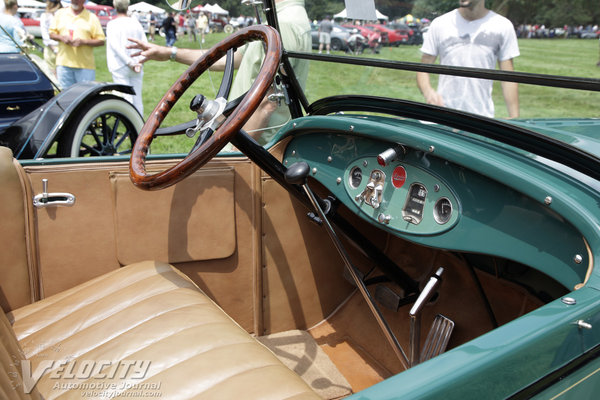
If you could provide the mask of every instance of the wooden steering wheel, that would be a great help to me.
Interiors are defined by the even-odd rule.
[[[171,87],[158,104],[142,128],[134,145],[130,162],[130,178],[135,185],[146,190],[153,190],[166,188],[180,181],[200,168],[216,155],[243,126],[258,107],[273,81],[279,65],[282,51],[281,39],[277,31],[273,27],[262,25],[256,25],[242,29],[223,40],[206,52],[187,69]],[[172,167],[160,172],[151,175],[146,172],[145,163],[148,150],[156,131],[172,107],[181,96],[199,76],[218,60],[225,56],[229,49],[236,48],[246,43],[255,40],[262,40],[266,45],[265,57],[261,68],[253,84],[240,103],[226,119],[200,147],[194,149],[182,160]]]

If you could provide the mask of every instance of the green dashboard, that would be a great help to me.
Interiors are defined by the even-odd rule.
[[[447,132],[432,126],[408,125],[412,134],[405,135],[397,123],[383,119],[362,117],[354,119],[346,116],[334,121],[344,121],[342,125],[326,120],[330,129],[323,129],[323,120],[312,117],[287,128],[286,135],[292,137],[285,151],[283,162],[287,167],[301,160],[310,165],[310,178],[319,181],[342,203],[361,218],[392,234],[423,245],[447,250],[491,255],[513,260],[540,270],[570,288],[584,281],[591,257],[582,234],[572,224],[553,209],[551,196],[541,196],[537,193],[548,193],[530,177],[526,167],[532,163],[521,155],[506,157],[506,151],[464,137],[451,144]],[[554,183],[540,172],[537,179],[551,187]],[[420,129],[431,131],[429,136],[414,134]]]

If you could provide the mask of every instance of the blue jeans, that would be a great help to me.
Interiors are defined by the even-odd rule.
[[[59,85],[61,89],[65,89],[69,87],[78,82],[91,81],[95,80],[95,69],[90,69],[74,68],[59,65],[57,68],[57,77]]]
[[[169,30],[165,32],[166,38],[166,46],[169,47],[173,46],[176,40],[176,35],[175,31]]]

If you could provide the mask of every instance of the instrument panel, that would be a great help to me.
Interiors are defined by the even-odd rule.
[[[344,184],[348,194],[359,209],[370,218],[395,230],[407,233],[427,235],[437,234],[449,229],[457,223],[460,209],[459,202],[456,196],[450,188],[442,179],[423,169],[405,162],[384,162],[380,155],[361,157],[354,160],[346,167],[344,175]]]

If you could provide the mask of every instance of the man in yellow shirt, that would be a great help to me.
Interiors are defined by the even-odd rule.
[[[95,14],[91,13],[83,7],[85,0],[71,0],[71,6],[58,10],[49,29],[50,37],[59,42],[58,51],[56,62],[59,85],[64,89],[79,82],[95,80],[95,65],[93,51],[93,47],[103,46],[105,42],[105,36],[98,18]]]

